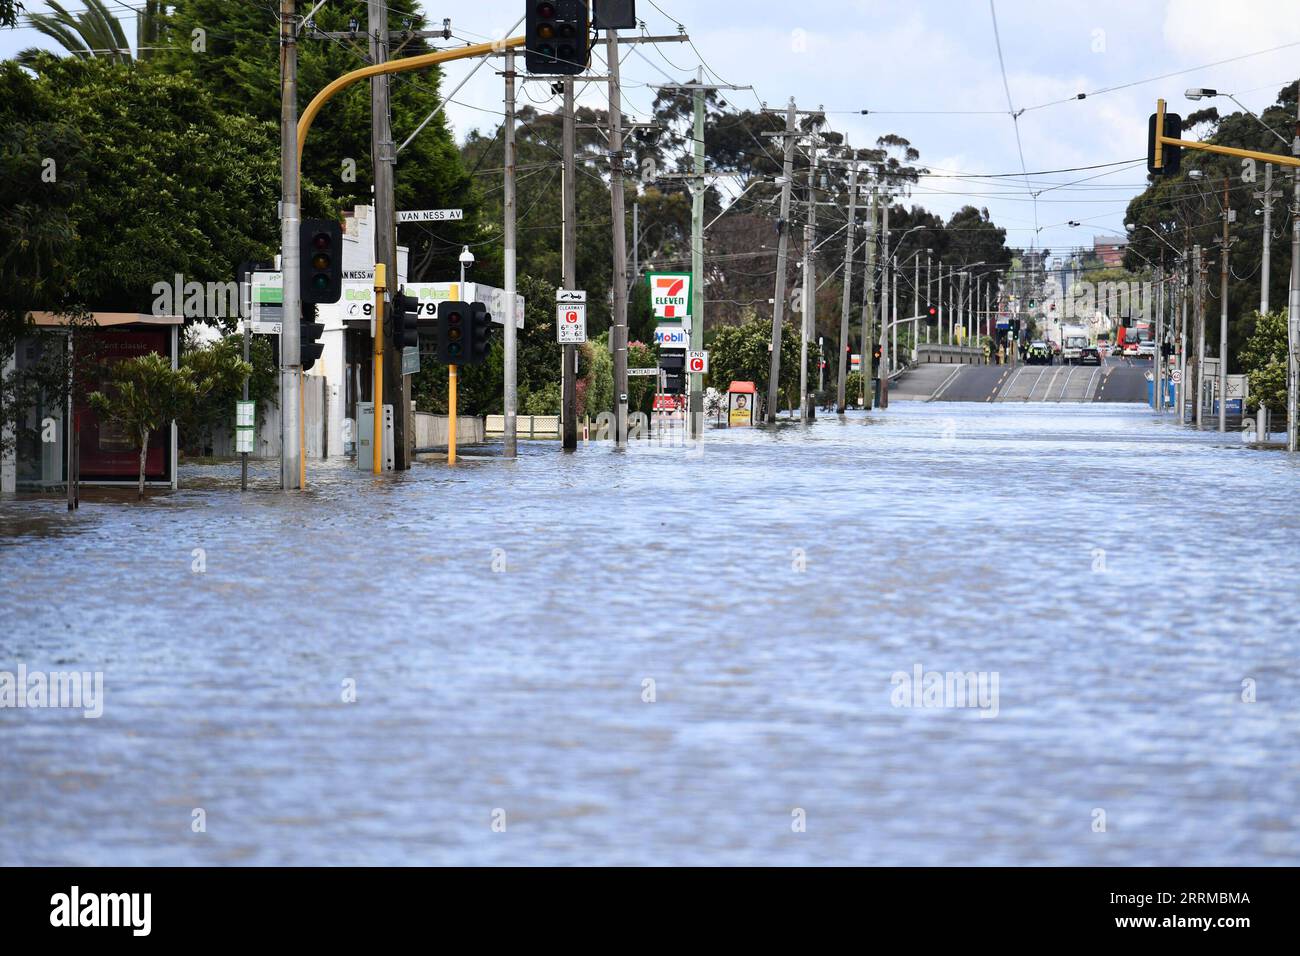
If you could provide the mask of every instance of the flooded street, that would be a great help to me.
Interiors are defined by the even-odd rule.
[[[435,463],[380,481],[341,462],[312,465],[306,494],[273,491],[275,463],[259,463],[250,493],[238,493],[238,465],[183,467],[180,490],[139,503],[92,490],[74,515],[58,497],[0,500],[0,670],[103,672],[102,717],[67,709],[0,709],[0,864],[1295,864],[1300,862],[1300,615],[1294,602],[1300,575],[1299,463],[1215,434],[1182,430],[1139,406],[898,403],[882,414],[824,415],[810,428],[710,431],[702,452],[642,442],[623,454],[593,443],[566,457],[551,443],[522,443],[518,461],[468,457],[454,471]],[[905,694],[914,674],[977,673],[982,696],[960,704]]]

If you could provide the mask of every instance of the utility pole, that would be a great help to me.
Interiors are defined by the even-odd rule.
[[[919,250],[913,257],[914,269],[913,286],[914,294],[913,321],[910,325],[912,336],[911,361],[915,364],[918,358],[917,347],[918,347],[920,314],[919,303]]]
[[[613,349],[616,414],[615,447],[622,449],[627,444],[628,387],[627,308],[628,304],[627,259],[624,199],[624,162],[622,132],[620,73],[617,29],[606,29],[606,51],[609,72],[608,102],[613,258],[613,280],[614,312],[611,333]]]
[[[1269,297],[1271,250],[1271,228],[1273,200],[1282,196],[1281,190],[1272,190],[1272,176],[1273,164],[1265,163],[1265,180],[1263,192],[1253,192],[1253,197],[1262,201],[1263,209],[1263,223],[1261,273],[1260,305],[1259,312],[1266,315],[1269,309]]]
[[[1160,261],[1155,270],[1157,293],[1155,324],[1155,349],[1153,355],[1153,397],[1152,406],[1155,414],[1160,415],[1163,409],[1163,398],[1162,387],[1164,359],[1163,355],[1164,333],[1165,288],[1164,273],[1164,250],[1162,245]]]
[[[838,414],[843,415],[846,410],[846,381],[849,347],[849,317],[853,254],[856,238],[857,163],[853,162],[850,168],[848,223],[845,247],[843,287],[840,332],[836,407]]]
[[[690,338],[692,350],[703,350],[704,314],[704,252],[703,248],[705,185],[705,98],[703,68],[702,64],[697,71],[697,88],[693,92],[694,178],[692,182],[692,313]],[[703,375],[692,371],[689,375],[688,421],[690,438],[699,439],[703,431]]]
[[[1201,430],[1204,401],[1205,320],[1204,307],[1204,284],[1206,267],[1202,258],[1202,247],[1195,243],[1193,250],[1194,288],[1193,305],[1196,345],[1194,370],[1195,386],[1195,399],[1194,419],[1197,430]]]
[[[503,399],[503,428],[504,456],[511,459],[517,457],[517,332],[515,320],[515,299],[517,288],[516,259],[516,160],[515,137],[515,95],[514,48],[507,48],[504,53],[505,100],[504,132],[503,255],[504,276],[503,357],[504,394]]]
[[[807,383],[807,366],[809,343],[815,328],[815,299],[817,290],[815,268],[816,227],[818,155],[818,138],[814,129],[810,143],[811,161],[808,176],[808,211],[805,223],[803,259],[803,288],[801,322],[800,376],[800,421],[807,423],[814,415],[810,405]]]
[[[786,111],[786,129],[784,135],[784,146],[782,188],[780,207],[777,265],[773,309],[773,321],[766,419],[768,423],[775,423],[778,405],[782,336],[790,223],[789,218],[790,214],[794,152],[796,137],[795,122],[796,112],[794,100],[791,96]]]
[[[1220,339],[1218,371],[1219,432],[1226,432],[1226,391],[1228,354],[1228,297],[1229,251],[1230,242],[1229,225],[1232,211],[1229,202],[1229,178],[1225,174],[1224,181],[1223,204],[1223,230],[1221,256],[1220,327]]]
[[[863,409],[871,410],[874,404],[873,369],[874,358],[872,336],[876,313],[875,287],[876,275],[876,252],[879,193],[877,184],[873,182],[869,230],[866,239],[866,260],[864,276],[864,300],[861,318],[861,343],[860,369],[863,392]]]
[[[298,184],[297,115],[297,56],[295,22],[295,0],[280,0],[281,126],[281,164],[282,190],[280,207],[281,229],[282,317],[280,343],[281,487],[285,491],[300,488],[300,468],[299,417],[301,378],[300,332],[301,317]],[[377,407],[375,421],[383,421]]]
[[[886,189],[881,230],[882,241],[881,260],[882,274],[880,320],[878,327],[881,355],[880,367],[877,374],[880,382],[880,399],[879,406],[882,410],[888,408],[889,341],[887,324],[890,313],[889,285],[890,281],[889,226],[889,214],[892,197]]]
[[[1293,172],[1294,192],[1292,212],[1292,237],[1291,264],[1288,309],[1287,446],[1290,453],[1297,452],[1297,395],[1300,390],[1300,362],[1297,358],[1297,348],[1300,338],[1300,169]],[[1300,101],[1297,105],[1297,130],[1292,146],[1292,153],[1300,157]]]
[[[563,82],[562,150],[563,156],[562,185],[563,203],[562,260],[563,282],[566,289],[577,289],[576,264],[576,147],[574,104],[574,85],[572,76],[565,76]],[[576,345],[567,344],[562,347],[562,446],[565,451],[575,451],[577,446],[576,359]]]
[[[387,74],[371,77],[372,139],[375,216],[374,223],[375,261],[386,265],[390,295],[401,286],[397,263],[394,189],[395,145],[392,138],[389,97],[390,78]],[[376,318],[376,335],[381,337],[383,353],[383,394],[375,399],[374,432],[376,444],[382,443],[383,404],[393,405],[393,435],[394,469],[405,470],[410,464],[410,380],[402,372],[401,352],[384,334]],[[387,8],[380,0],[367,0],[370,60],[372,64],[387,63],[389,47]]]

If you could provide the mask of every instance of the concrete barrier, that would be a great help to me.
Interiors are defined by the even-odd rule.
[[[929,344],[917,346],[917,363],[944,364],[963,364],[984,365],[989,364],[987,356],[982,348],[963,346]]]
[[[413,412],[416,448],[445,448],[448,443],[448,416],[428,413]],[[457,416],[457,445],[464,445],[482,443],[486,438],[483,419],[476,416]]]

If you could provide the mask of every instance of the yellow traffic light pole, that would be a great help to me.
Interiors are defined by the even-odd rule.
[[[345,74],[328,83],[310,102],[299,118],[297,132],[298,167],[300,172],[303,148],[313,121],[324,105],[338,93],[362,80],[376,76],[417,70],[447,62],[484,56],[525,45],[526,38],[522,36],[374,64]],[[375,288],[376,294],[374,348],[374,410],[372,435],[374,475],[382,473],[382,406],[383,299],[386,286],[385,264],[375,263]],[[453,365],[450,370],[451,395],[450,422],[451,449],[448,462],[455,463],[455,392],[456,370]],[[302,453],[302,483],[305,488],[305,453]],[[295,185],[295,193],[301,193],[300,182]],[[305,444],[305,435],[299,440]]]
[[[1164,146],[1169,145],[1243,158],[1247,158],[1262,162],[1285,166],[1300,167],[1300,157],[1296,157],[1194,141],[1190,141],[1164,136],[1165,101],[1158,98],[1156,114],[1157,119],[1153,166],[1157,169],[1164,169]]]
[[[420,55],[367,66],[345,74],[332,81],[315,96],[303,112],[298,122],[297,135],[300,168],[302,150],[313,121],[324,105],[338,93],[361,80],[381,75],[412,71],[456,60],[486,56],[510,48],[523,47],[527,39],[523,36]]]
[[[458,366],[454,364],[448,366],[449,371],[448,390],[448,409],[449,415],[448,430],[448,465],[455,465],[456,461],[457,441],[458,387]]]
[[[383,334],[384,302],[386,286],[386,263],[376,263],[374,282],[375,300],[374,315],[373,354],[373,401],[372,430],[373,474],[378,475],[382,473],[382,453],[383,431],[382,425],[383,347]]]

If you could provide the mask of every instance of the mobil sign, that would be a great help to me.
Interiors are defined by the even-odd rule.
[[[654,335],[655,344],[661,347],[672,348],[687,348],[689,344],[689,331],[679,326],[662,325],[656,328]]]
[[[685,327],[689,327],[691,314],[691,273],[680,274],[650,273],[649,278],[652,312],[655,317],[662,320],[681,322]]]

